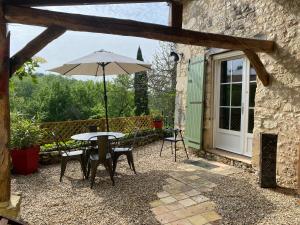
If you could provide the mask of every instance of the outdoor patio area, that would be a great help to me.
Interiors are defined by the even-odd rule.
[[[104,168],[99,167],[94,188],[90,189],[90,181],[83,180],[79,162],[69,163],[63,181],[59,183],[60,169],[60,164],[41,167],[38,173],[27,176],[12,176],[12,191],[22,192],[21,218],[31,224],[138,224],[174,224],[183,225],[194,224],[276,224],[296,224],[300,224],[300,206],[296,196],[288,191],[263,189],[257,185],[257,179],[255,175],[230,166],[215,162],[211,162],[195,157],[190,152],[190,159],[188,164],[183,149],[178,152],[178,162],[175,162],[170,149],[165,148],[162,157],[158,157],[162,142],[155,143],[136,149],[134,155],[137,172],[137,176],[129,168],[126,160],[122,160],[118,165],[115,186],[112,186],[110,178]]]

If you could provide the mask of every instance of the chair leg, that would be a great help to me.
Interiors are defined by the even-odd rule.
[[[113,175],[115,175],[115,173],[116,169],[119,156],[119,154],[115,154],[113,158]]]
[[[162,145],[160,152],[160,158],[161,156],[164,144],[164,139]]]
[[[85,179],[86,175],[85,160],[83,155],[81,155],[80,160],[81,169],[83,173],[83,179]]]
[[[135,174],[137,174],[135,168],[133,155],[132,150],[131,152],[127,154],[127,157],[131,164],[132,170],[133,170]]]
[[[112,181],[112,185],[115,186],[114,176],[113,175],[112,161],[113,160],[109,159],[108,160],[107,159],[105,163],[106,165],[105,166],[107,169],[109,173],[110,177]]]
[[[87,160],[87,168],[86,175],[86,179],[88,179],[90,174],[91,166],[90,160]]]
[[[173,142],[169,142],[171,143],[171,152],[173,156]]]
[[[62,178],[64,175],[66,168],[67,163],[67,159],[64,157],[62,157],[61,160],[61,171],[60,178],[60,182],[62,182]]]
[[[97,163],[94,161],[90,161],[91,167],[91,186],[90,186],[92,190],[95,180],[95,178],[97,170]]]
[[[182,138],[182,141],[184,148],[187,158],[188,160],[189,158],[188,153],[186,148],[184,140]]]
[[[132,168],[131,161],[129,155],[131,153],[126,153],[127,161],[130,168],[131,170]]]
[[[175,147],[175,151],[174,149],[175,153],[175,163],[177,159],[176,160],[177,154],[177,150],[176,146],[177,142],[174,143]]]

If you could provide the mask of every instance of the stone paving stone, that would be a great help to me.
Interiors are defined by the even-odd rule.
[[[214,211],[208,211],[210,212],[206,212],[202,214],[201,214],[206,220],[210,222],[220,220],[222,218],[219,214]]]
[[[156,219],[162,224],[165,224],[170,223],[174,221],[178,220],[178,219],[173,213],[169,212],[164,214],[158,215],[156,215]]]
[[[172,213],[176,215],[177,218],[182,219],[195,215],[186,209],[184,208],[178,210],[177,210],[176,210],[172,212]]]
[[[187,192],[184,193],[189,196],[191,196],[189,197],[195,196],[200,194],[200,192],[194,189],[191,190]]]
[[[191,197],[191,199],[198,203],[200,203],[204,202],[209,201],[209,198],[206,197],[202,195],[198,195]]]
[[[166,205],[166,208],[171,211],[177,210],[183,208],[183,205],[182,205],[177,202],[173,203]]]
[[[186,209],[190,214],[194,215],[203,213],[214,210],[215,208],[215,204],[212,202],[206,202],[202,203],[192,206],[186,208]]]
[[[187,218],[193,225],[203,225],[208,223],[210,221],[208,221],[200,214]]]
[[[167,207],[163,206],[159,206],[157,207],[151,209],[151,210],[155,215],[159,215],[164,214],[170,211]]]
[[[170,196],[170,193],[169,193],[165,191],[157,193],[158,198],[164,198]]]
[[[212,225],[221,225],[222,224],[221,220],[216,220],[218,221],[213,221],[208,224]]]
[[[189,198],[186,199],[182,200],[179,201],[180,205],[181,204],[185,207],[191,206],[197,204],[195,201]]]
[[[195,175],[191,175],[193,176],[188,176],[186,179],[194,181],[195,180],[199,179],[199,176]]]
[[[173,197],[170,196],[165,198],[160,199],[160,201],[166,204],[169,204],[178,201]]]
[[[152,208],[160,206],[164,204],[162,201],[158,200],[151,202],[150,205]]]
[[[182,200],[188,198],[189,196],[183,193],[178,193],[180,194],[173,195],[174,198],[178,200]]]
[[[186,219],[182,219],[182,220],[175,221],[171,223],[167,224],[168,225],[192,225],[192,223],[191,223],[187,220]]]
[[[182,192],[180,189],[176,188],[170,188],[167,190],[170,194],[174,195]]]
[[[197,188],[198,191],[202,193],[209,192],[213,191],[212,190],[211,188],[205,187],[201,187],[201,186]]]

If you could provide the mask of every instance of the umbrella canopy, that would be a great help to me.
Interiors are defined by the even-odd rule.
[[[105,111],[106,119],[106,126],[108,132],[109,130],[107,102],[107,96],[105,76],[108,75],[131,74],[151,69],[151,65],[141,61],[124,56],[116,54],[102,50],[101,50],[88,55],[65,64],[63,66],[51,69],[49,71],[60,73],[60,74],[69,76],[76,75],[101,76],[103,76],[104,92]]]
[[[63,66],[52,69],[50,71],[59,73],[65,75],[77,75],[102,76],[103,74],[102,65],[105,64],[105,75],[133,74],[134,73],[143,71],[151,69],[151,65],[141,61],[124,56],[116,54],[102,50],[101,50],[88,55],[72,61],[65,64]]]

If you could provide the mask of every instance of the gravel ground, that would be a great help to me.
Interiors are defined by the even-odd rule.
[[[156,193],[162,191],[162,186],[166,184],[169,172],[180,170],[179,163],[175,163],[171,154],[167,149],[161,158],[159,157],[160,141],[139,149],[135,155],[135,163],[138,174],[134,175],[128,167],[126,160],[119,162],[117,170],[118,174],[115,179],[117,185],[113,187],[106,171],[100,165],[94,189],[89,189],[89,182],[82,179],[79,163],[75,162],[69,163],[62,183],[59,183],[60,165],[43,166],[38,173],[28,176],[14,176],[12,180],[13,190],[22,192],[21,218],[33,225],[43,224],[84,224],[88,225],[92,224],[137,225],[154,225],[158,223],[150,210],[150,202],[157,199]],[[206,179],[219,185],[213,191],[204,194],[217,203],[219,212],[223,217],[223,224],[300,224],[300,207],[294,195],[287,193],[283,194],[281,190],[274,191],[258,188],[256,178],[253,174],[241,171],[230,176],[206,173]],[[185,159],[184,153],[180,150],[179,159]]]
[[[254,224],[285,225],[300,225],[300,205],[299,198],[293,190],[288,190],[280,188],[275,189],[267,189],[259,188],[257,176],[240,170],[240,172],[227,176],[208,174],[206,175],[206,179],[219,185],[213,189],[213,192],[208,192],[204,194],[217,204],[218,212],[223,216],[222,224]]]

